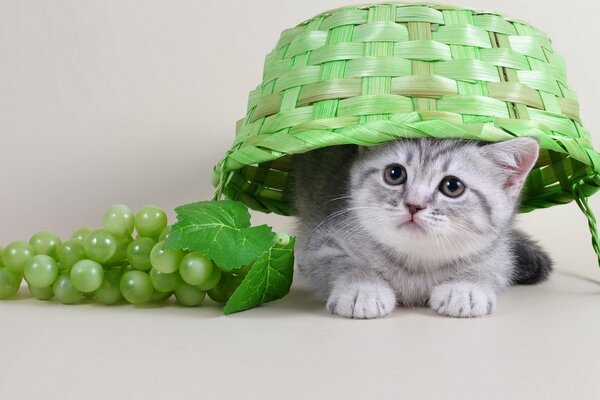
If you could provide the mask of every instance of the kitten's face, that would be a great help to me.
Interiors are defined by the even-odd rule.
[[[449,140],[418,139],[393,142],[362,151],[351,172],[351,206],[359,222],[375,240],[402,254],[422,260],[442,261],[467,256],[489,245],[497,232],[505,228],[514,213],[522,183],[537,157],[537,143],[530,139],[521,139],[531,146],[529,159],[512,158],[516,165],[500,165],[511,164],[510,159],[513,149],[507,152],[499,144],[482,146],[472,142]],[[518,169],[522,176],[513,177]]]

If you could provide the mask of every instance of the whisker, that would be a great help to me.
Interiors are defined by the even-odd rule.
[[[323,205],[329,204],[331,202],[344,199],[350,198],[354,197],[351,195],[345,195],[341,196],[335,197],[329,200],[322,204]]]
[[[332,219],[341,215],[360,209],[365,209],[374,208],[376,207],[350,207],[350,208],[339,210],[334,212],[328,216],[323,219],[318,225],[309,232],[309,236],[313,234],[315,230],[322,226],[323,224]]]

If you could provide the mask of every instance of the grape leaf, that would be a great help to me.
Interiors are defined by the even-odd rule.
[[[292,237],[287,245],[283,246],[276,245],[259,257],[245,278],[229,299],[223,310],[225,315],[253,308],[261,304],[281,298],[288,294],[293,280],[294,250],[295,238]]]
[[[172,226],[164,247],[166,250],[185,249],[198,252],[213,260],[221,269],[229,270],[241,267],[254,261],[272,246],[275,234],[269,226],[265,225],[251,227],[250,220],[250,215],[246,206],[237,201],[223,200],[219,201],[205,201],[185,205],[175,208],[178,222]]]

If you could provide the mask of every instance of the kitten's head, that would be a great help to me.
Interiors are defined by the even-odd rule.
[[[496,233],[505,229],[513,217],[525,179],[537,160],[539,149],[537,141],[531,138],[519,138],[493,144],[447,139],[411,139],[392,142],[370,148],[361,148],[357,160],[353,165],[351,173],[350,204],[359,222],[374,240],[399,253],[422,260],[440,261],[471,255],[486,246],[497,237]]]

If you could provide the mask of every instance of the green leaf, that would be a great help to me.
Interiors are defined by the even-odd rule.
[[[250,227],[250,215],[246,206],[237,201],[221,200],[223,201],[208,201],[193,203],[176,208],[178,222],[173,225],[165,244],[165,250],[180,249],[186,249],[199,252],[211,259],[223,269],[230,270],[246,265],[254,261],[272,246],[275,234],[269,226],[263,225],[254,227]]]
[[[232,295],[223,310],[225,315],[253,308],[264,303],[282,298],[289,293],[293,278],[294,255],[293,254],[295,239],[292,237],[287,245],[283,246],[276,245],[272,247],[270,251],[264,253],[255,263],[246,277]]]

